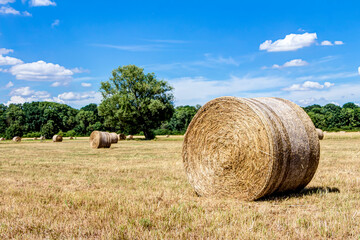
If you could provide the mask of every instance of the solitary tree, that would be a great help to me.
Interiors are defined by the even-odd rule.
[[[113,70],[111,78],[107,82],[102,82],[100,90],[104,99],[99,106],[99,114],[105,118],[104,126],[135,133],[142,130],[146,139],[152,139],[155,137],[153,131],[160,126],[162,122],[170,119],[174,110],[172,88],[166,81],[157,80],[154,73],[145,74],[142,68],[132,65],[127,65]]]

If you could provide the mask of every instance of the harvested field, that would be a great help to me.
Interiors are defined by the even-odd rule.
[[[318,169],[313,179],[304,191],[297,193],[272,196],[253,202],[246,202],[233,199],[197,197],[187,179],[183,166],[181,155],[183,136],[160,137],[155,141],[121,141],[107,149],[91,149],[87,138],[80,138],[73,140],[64,139],[62,144],[52,144],[50,140],[40,142],[24,139],[20,144],[10,141],[0,142],[0,239],[35,239],[44,238],[57,239],[72,238],[95,239],[187,239],[191,238],[234,239],[360,239],[360,133],[326,133],[321,145],[321,157]]]

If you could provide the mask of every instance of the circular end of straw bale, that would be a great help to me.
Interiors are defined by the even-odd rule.
[[[209,102],[200,109],[191,122],[185,135],[182,154],[185,169],[190,183],[194,188],[197,194],[201,196],[226,196],[246,200],[254,200],[272,193],[281,191],[294,190],[303,185],[315,171],[307,169],[317,166],[318,160],[318,140],[315,129],[311,121],[300,112],[301,108],[285,100],[272,98],[264,98],[252,99],[229,97],[220,97]],[[309,160],[316,163],[310,165]],[[311,140],[315,135],[316,141]],[[311,142],[316,146],[310,147]],[[303,149],[303,156],[300,155]]]
[[[320,129],[316,128],[316,129],[318,136],[319,140],[323,140],[324,136],[324,132]]]
[[[92,148],[110,148],[111,144],[111,138],[110,133],[98,131],[93,131],[91,134],[89,140],[91,149]]]
[[[63,138],[62,136],[58,135],[54,135],[52,139],[54,143],[55,142],[62,142]]]
[[[21,142],[22,139],[20,138],[22,137],[16,136],[12,139],[14,142]]]
[[[134,139],[133,135],[129,135],[125,138],[128,140],[133,140]]]

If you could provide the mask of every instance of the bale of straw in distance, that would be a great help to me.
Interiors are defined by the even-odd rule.
[[[54,143],[55,142],[62,142],[63,138],[62,136],[58,135],[54,135],[52,139]]]
[[[93,131],[90,136],[89,142],[90,140],[90,146],[93,148],[110,148],[111,144],[111,137],[110,133],[106,132],[97,131]]]
[[[17,136],[15,136],[12,140],[15,142],[21,142],[21,137]]]
[[[69,140],[73,140],[74,138],[73,137],[69,137]]]
[[[0,141],[5,141],[6,139],[2,137],[1,139],[0,137]]]
[[[35,137],[34,136],[33,140],[37,140],[39,138]]]
[[[166,138],[169,138],[170,136],[171,135],[166,135]]]
[[[287,100],[276,98],[248,98],[222,97],[209,102],[200,109],[191,122],[185,134],[182,153],[184,166],[190,183],[199,196],[227,196],[245,200],[255,200],[267,195],[277,192],[302,189],[310,182],[317,168],[320,155],[320,148],[318,136],[312,121],[304,111],[297,105]]]
[[[111,143],[117,143],[118,141],[118,136],[115,132],[111,132],[113,133],[110,133],[111,139]]]
[[[126,135],[122,133],[121,133],[119,134],[118,135],[118,139],[121,140],[126,140]]]
[[[133,135],[129,135],[125,138],[128,140],[133,140],[133,138],[134,140]]]
[[[317,128],[316,129],[318,136],[319,140],[323,140],[324,136],[324,133],[321,129]]]
[[[45,140],[46,139],[45,136],[41,136],[40,139],[41,140]]]

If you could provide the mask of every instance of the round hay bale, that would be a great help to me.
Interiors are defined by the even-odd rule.
[[[185,134],[182,153],[184,166],[190,183],[199,196],[227,196],[245,200],[255,200],[273,193],[302,189],[310,182],[317,168],[320,155],[319,139],[312,121],[304,111],[297,105],[289,101],[278,98],[248,98],[222,97],[209,102],[200,109],[191,122]]]
[[[15,142],[21,142],[21,137],[17,136],[15,136],[12,140]]]
[[[125,138],[128,140],[133,140],[134,139],[133,135],[129,135]]]
[[[347,133],[345,131],[340,131],[339,133],[343,134]]]
[[[38,140],[38,138],[36,137],[34,137],[33,140]]]
[[[126,135],[122,133],[121,133],[119,134],[118,135],[118,139],[121,140],[126,140]]]
[[[118,136],[115,132],[111,132],[113,133],[110,133],[111,139],[111,143],[117,143],[118,141]]]
[[[166,138],[169,138],[170,136],[171,135],[166,135]]]
[[[6,139],[2,137],[1,139],[0,137],[0,141],[5,141]]]
[[[62,142],[63,138],[62,136],[58,135],[54,135],[52,139],[54,143],[55,142]]]
[[[41,140],[46,140],[45,136],[41,136],[40,139]]]
[[[69,137],[69,140],[73,140],[74,138],[73,137]]]
[[[319,140],[323,140],[324,136],[324,133],[321,129],[317,128],[316,127],[316,131],[318,135]]]
[[[111,137],[110,133],[107,132],[93,131],[90,136],[89,142],[90,140],[90,146],[93,148],[110,148],[111,144]]]

